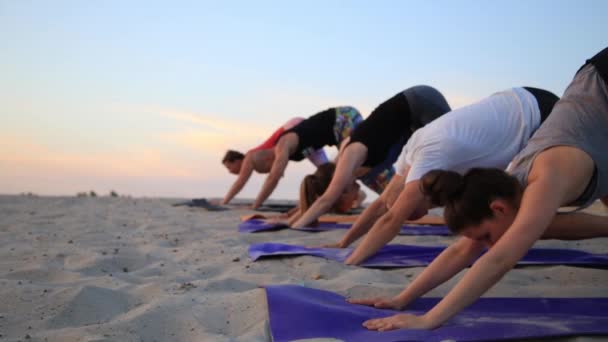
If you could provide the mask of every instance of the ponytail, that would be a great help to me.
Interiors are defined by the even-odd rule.
[[[467,227],[479,225],[484,220],[494,216],[489,204],[496,199],[503,199],[509,201],[514,207],[518,207],[523,189],[516,178],[499,169],[487,168],[472,168],[463,176],[453,171],[433,170],[425,174],[421,180],[421,190],[434,206],[445,206],[444,215],[446,222],[453,233],[457,234]]]

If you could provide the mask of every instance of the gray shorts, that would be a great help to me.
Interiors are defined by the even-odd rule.
[[[595,172],[586,190],[572,205],[583,207],[587,206],[597,199],[608,196],[608,92],[606,82],[597,71],[593,65],[587,64],[577,73],[561,99],[556,104],[547,120],[543,123],[529,141],[526,146],[514,159],[509,170],[525,187],[532,163],[539,153],[554,146],[571,146],[584,151],[592,158],[595,164]]]

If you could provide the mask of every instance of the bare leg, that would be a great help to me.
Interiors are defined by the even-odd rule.
[[[608,237],[608,216],[604,216],[581,213],[571,213],[567,214],[557,214],[541,238],[546,239],[574,240],[585,239],[597,237]]]
[[[601,199],[601,200],[603,204],[607,207],[608,207],[608,196],[605,197]]]

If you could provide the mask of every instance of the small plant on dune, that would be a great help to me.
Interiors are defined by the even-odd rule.
[[[118,193],[116,191],[112,190],[110,192],[110,196],[113,197],[119,197]]]
[[[75,195],[78,197],[86,197],[89,195],[85,192],[79,192]]]
[[[89,196],[92,197],[97,197],[97,193],[96,195],[95,191],[91,190],[89,193]]]

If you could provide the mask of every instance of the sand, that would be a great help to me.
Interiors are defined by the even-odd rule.
[[[267,284],[298,284],[334,291],[346,296],[392,295],[398,292],[420,272],[422,268],[379,270],[350,267],[334,262],[312,257],[300,257],[252,262],[247,257],[247,245],[256,242],[279,242],[305,244],[318,244],[338,240],[343,232],[307,233],[290,230],[257,234],[238,234],[239,216],[252,212],[245,210],[210,212],[195,208],[170,206],[177,200],[156,199],[0,196],[0,341],[270,341],[265,293],[259,286]],[[580,297],[608,296],[608,270],[560,266],[519,268],[509,272],[500,283],[489,291],[488,296],[531,296]],[[608,238],[584,241],[540,241],[537,246],[571,248],[606,253]],[[428,245],[448,244],[453,238],[428,236],[416,237],[399,236],[393,242]],[[428,296],[443,296],[462,274],[431,292]],[[591,210],[601,214],[608,214],[606,209],[599,204]],[[591,338],[571,338],[563,340],[591,340]]]

